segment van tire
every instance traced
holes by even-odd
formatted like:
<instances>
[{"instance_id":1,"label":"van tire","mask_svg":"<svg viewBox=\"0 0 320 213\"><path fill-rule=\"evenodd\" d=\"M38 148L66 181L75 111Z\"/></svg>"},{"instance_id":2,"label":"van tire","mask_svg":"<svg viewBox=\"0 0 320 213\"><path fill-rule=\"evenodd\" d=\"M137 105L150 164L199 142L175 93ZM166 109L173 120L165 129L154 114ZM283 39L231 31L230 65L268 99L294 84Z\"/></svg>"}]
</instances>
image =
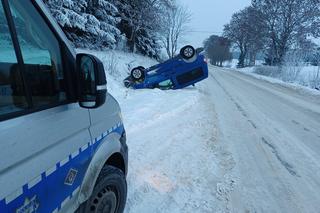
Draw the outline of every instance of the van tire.
<instances>
[{"instance_id":1,"label":"van tire","mask_svg":"<svg viewBox=\"0 0 320 213\"><path fill-rule=\"evenodd\" d=\"M98 178L95 186L93 190L92 194L88 200L80 206L76 213L121 213L124 211L127 195L127 185L125 177L123 171L115 167L111 166L105 166L102 170Z\"/></svg>"}]
</instances>

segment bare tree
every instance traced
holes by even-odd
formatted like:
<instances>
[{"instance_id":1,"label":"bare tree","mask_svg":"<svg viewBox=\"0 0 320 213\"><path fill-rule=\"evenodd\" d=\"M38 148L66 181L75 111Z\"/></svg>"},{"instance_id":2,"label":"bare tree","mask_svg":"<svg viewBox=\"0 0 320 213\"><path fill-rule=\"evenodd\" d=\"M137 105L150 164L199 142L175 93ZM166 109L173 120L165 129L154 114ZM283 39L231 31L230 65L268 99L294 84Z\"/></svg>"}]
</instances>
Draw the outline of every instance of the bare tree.
<instances>
[{"instance_id":1,"label":"bare tree","mask_svg":"<svg viewBox=\"0 0 320 213\"><path fill-rule=\"evenodd\" d=\"M169 58L173 58L176 54L178 50L178 47L179 43L183 37L187 30L187 26L188 24L191 20L191 14L188 9L182 6L178 5L173 7L168 7L166 12L164 13L162 26L162 33L161 40L166 51L167 55Z\"/></svg>"},{"instance_id":2,"label":"bare tree","mask_svg":"<svg viewBox=\"0 0 320 213\"><path fill-rule=\"evenodd\" d=\"M287 51L289 51L292 46L307 38L308 34L315 37L320 36L320 0L253 0L253 7L260 11L266 24L267 34L269 40L268 43L269 48L268 52L267 63L271 65L278 65L283 63Z\"/></svg>"},{"instance_id":3,"label":"bare tree","mask_svg":"<svg viewBox=\"0 0 320 213\"><path fill-rule=\"evenodd\" d=\"M255 62L256 54L263 48L265 39L264 22L261 18L259 11L252 7L248 7L239 12L234 14L229 24L225 25L224 32L224 36L234 43L240 52L239 58L238 67L242 67L246 66L245 59L249 56L252 66Z\"/></svg>"}]
</instances>

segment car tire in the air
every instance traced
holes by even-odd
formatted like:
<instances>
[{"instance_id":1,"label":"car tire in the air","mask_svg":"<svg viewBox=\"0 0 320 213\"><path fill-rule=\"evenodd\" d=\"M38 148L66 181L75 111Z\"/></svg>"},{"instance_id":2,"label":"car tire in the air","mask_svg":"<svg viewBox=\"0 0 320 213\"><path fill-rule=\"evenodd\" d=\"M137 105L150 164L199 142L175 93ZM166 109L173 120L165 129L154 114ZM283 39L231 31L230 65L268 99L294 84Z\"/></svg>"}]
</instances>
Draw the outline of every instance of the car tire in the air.
<instances>
[{"instance_id":1,"label":"car tire in the air","mask_svg":"<svg viewBox=\"0 0 320 213\"><path fill-rule=\"evenodd\" d=\"M187 60L191 59L195 56L196 52L196 51L193 46L189 45L186 46L182 48L181 47L180 54L181 55L183 59Z\"/></svg>"},{"instance_id":2,"label":"car tire in the air","mask_svg":"<svg viewBox=\"0 0 320 213\"><path fill-rule=\"evenodd\" d=\"M141 66L137 67L133 69L132 68L131 75L132 79L135 81L139 81L144 80L145 76L145 68Z\"/></svg>"}]
</instances>

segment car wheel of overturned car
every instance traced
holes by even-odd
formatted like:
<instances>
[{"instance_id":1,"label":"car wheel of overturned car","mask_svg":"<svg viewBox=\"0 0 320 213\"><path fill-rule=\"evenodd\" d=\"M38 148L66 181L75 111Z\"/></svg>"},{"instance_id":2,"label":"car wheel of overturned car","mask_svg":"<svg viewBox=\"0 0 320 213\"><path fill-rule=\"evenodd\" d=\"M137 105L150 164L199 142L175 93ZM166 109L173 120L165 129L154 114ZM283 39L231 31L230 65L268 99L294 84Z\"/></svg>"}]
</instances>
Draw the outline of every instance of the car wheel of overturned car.
<instances>
[{"instance_id":1,"label":"car wheel of overturned car","mask_svg":"<svg viewBox=\"0 0 320 213\"><path fill-rule=\"evenodd\" d=\"M183 59L187 60L191 59L195 56L196 52L194 48L195 47L190 46L192 45L188 45L184 47L180 50L180 55L181 55Z\"/></svg>"},{"instance_id":2,"label":"car wheel of overturned car","mask_svg":"<svg viewBox=\"0 0 320 213\"><path fill-rule=\"evenodd\" d=\"M141 66L140 66L138 67L137 67L133 69L132 68L131 75L132 79L136 81L144 80L145 76L145 68Z\"/></svg>"},{"instance_id":3,"label":"car wheel of overturned car","mask_svg":"<svg viewBox=\"0 0 320 213\"><path fill-rule=\"evenodd\" d=\"M124 173L120 169L110 166L105 166L101 172L99 176L91 196L85 203L81 205L77 212L78 213L121 213L124 211L125 203L127 195L127 185Z\"/></svg>"}]
</instances>

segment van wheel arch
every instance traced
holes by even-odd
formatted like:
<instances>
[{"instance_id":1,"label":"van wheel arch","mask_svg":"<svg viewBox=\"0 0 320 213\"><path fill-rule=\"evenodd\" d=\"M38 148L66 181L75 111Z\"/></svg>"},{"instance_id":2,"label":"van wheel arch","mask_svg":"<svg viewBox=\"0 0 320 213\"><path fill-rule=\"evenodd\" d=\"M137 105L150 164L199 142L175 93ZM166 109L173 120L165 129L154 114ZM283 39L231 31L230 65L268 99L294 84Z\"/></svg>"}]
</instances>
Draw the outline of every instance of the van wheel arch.
<instances>
[{"instance_id":1,"label":"van wheel arch","mask_svg":"<svg viewBox=\"0 0 320 213\"><path fill-rule=\"evenodd\" d=\"M93 191L94 186L93 182L95 183L98 179L98 177L104 167L109 164L111 166L118 168L122 171L128 169L124 167L125 161L125 156L122 156L121 151L121 146L119 142L116 138L111 135L108 143L104 143L99 147L89 165L81 185L80 190L78 197L78 205L80 205L88 200L91 195ZM110 151L113 150L114 152Z\"/></svg>"},{"instance_id":2,"label":"van wheel arch","mask_svg":"<svg viewBox=\"0 0 320 213\"><path fill-rule=\"evenodd\" d=\"M126 171L126 168L124 159L122 155L120 155L122 154L118 152L113 154L108 158L108 159L105 164L105 166L112 166L117 168L121 170L125 175Z\"/></svg>"},{"instance_id":3,"label":"van wheel arch","mask_svg":"<svg viewBox=\"0 0 320 213\"><path fill-rule=\"evenodd\" d=\"M90 183L89 185L86 181L85 183L87 184L82 185L81 192L79 199L79 204L82 204L88 200L91 195L92 191L93 193L94 186L97 181L99 176L103 170L103 168L110 166L118 169L125 174L126 174L126 171L124 158L121 153L117 152L111 154L105 162L99 167L93 167L94 170L90 172L93 175L95 175L95 178L91 179ZM94 181L94 184L91 183Z\"/></svg>"}]
</instances>

